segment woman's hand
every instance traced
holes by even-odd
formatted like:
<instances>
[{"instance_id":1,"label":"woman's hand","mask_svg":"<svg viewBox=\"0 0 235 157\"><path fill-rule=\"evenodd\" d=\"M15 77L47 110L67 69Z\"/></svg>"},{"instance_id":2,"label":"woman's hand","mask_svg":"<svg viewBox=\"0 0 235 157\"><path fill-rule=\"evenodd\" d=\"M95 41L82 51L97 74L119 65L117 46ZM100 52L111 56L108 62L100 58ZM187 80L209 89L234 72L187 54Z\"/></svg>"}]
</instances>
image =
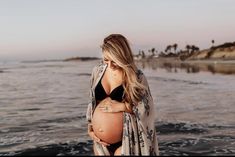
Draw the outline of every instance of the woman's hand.
<instances>
[{"instance_id":1,"label":"woman's hand","mask_svg":"<svg viewBox=\"0 0 235 157\"><path fill-rule=\"evenodd\" d=\"M123 103L113 100L109 97L107 97L107 98L100 102L99 107L100 110L104 112L124 112L126 108L124 103Z\"/></svg>"},{"instance_id":2,"label":"woman's hand","mask_svg":"<svg viewBox=\"0 0 235 157\"><path fill-rule=\"evenodd\" d=\"M105 146L108 146L111 145L105 142L100 140L95 134L92 128L92 125L90 124L88 124L88 134L91 138L93 140Z\"/></svg>"}]
</instances>

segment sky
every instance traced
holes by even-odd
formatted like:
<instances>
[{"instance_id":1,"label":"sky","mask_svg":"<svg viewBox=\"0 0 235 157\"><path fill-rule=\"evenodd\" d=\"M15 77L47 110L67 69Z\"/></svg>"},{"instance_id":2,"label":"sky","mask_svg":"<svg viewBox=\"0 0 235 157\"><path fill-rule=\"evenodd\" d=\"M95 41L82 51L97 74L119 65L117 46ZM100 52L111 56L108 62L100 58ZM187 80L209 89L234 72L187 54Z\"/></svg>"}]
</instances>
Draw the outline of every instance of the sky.
<instances>
[{"instance_id":1,"label":"sky","mask_svg":"<svg viewBox=\"0 0 235 157\"><path fill-rule=\"evenodd\" d=\"M164 51L167 45L177 43L180 50L185 48L186 44L193 44L202 49L208 48L212 45L211 40L215 40L215 46L227 42L235 42L235 0L0 0L0 60L34 60L63 59L71 57L82 56L100 57L102 53L100 47L104 38L110 34L115 33L119 33L124 35L128 39L134 54L137 54L140 49L146 51L154 47L158 51Z\"/></svg>"}]
</instances>

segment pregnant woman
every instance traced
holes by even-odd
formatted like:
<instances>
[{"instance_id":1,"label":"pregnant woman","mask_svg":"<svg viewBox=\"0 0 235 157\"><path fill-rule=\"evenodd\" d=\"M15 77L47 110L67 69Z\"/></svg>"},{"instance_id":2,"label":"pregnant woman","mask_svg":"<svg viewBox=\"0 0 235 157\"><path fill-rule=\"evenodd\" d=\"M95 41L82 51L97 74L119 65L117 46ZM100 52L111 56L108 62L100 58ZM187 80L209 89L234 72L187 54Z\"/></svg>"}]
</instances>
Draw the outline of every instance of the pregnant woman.
<instances>
[{"instance_id":1,"label":"pregnant woman","mask_svg":"<svg viewBox=\"0 0 235 157\"><path fill-rule=\"evenodd\" d=\"M88 122L88 133L94 142L93 146L95 155L159 155L158 145L154 123L155 117L153 101L147 81L142 71L138 69L134 62L133 55L127 40L122 34L112 34L105 38L101 47L103 57L102 62L93 68L91 78L90 101L88 105L86 117Z\"/></svg>"}]
</instances>

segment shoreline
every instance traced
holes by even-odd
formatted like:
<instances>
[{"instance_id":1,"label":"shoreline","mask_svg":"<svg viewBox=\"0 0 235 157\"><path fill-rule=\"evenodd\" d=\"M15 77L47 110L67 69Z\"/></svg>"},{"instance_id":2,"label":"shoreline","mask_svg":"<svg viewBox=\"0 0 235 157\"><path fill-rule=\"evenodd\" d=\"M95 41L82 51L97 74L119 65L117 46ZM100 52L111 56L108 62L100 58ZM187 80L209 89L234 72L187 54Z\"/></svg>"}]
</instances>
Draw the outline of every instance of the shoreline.
<instances>
[{"instance_id":1,"label":"shoreline","mask_svg":"<svg viewBox=\"0 0 235 157\"><path fill-rule=\"evenodd\" d=\"M208 64L235 64L235 60L189 60L187 61L183 61L186 63L198 63L201 64L199 63Z\"/></svg>"},{"instance_id":2,"label":"shoreline","mask_svg":"<svg viewBox=\"0 0 235 157\"><path fill-rule=\"evenodd\" d=\"M156 62L154 61L161 63L162 61L162 63L166 62L177 63L197 63L202 64L200 63L205 64L235 64L235 60L231 60L217 59L205 59L189 60L180 60L179 58L173 57L157 57L155 58L138 59L134 60L137 62Z\"/></svg>"},{"instance_id":3,"label":"shoreline","mask_svg":"<svg viewBox=\"0 0 235 157\"><path fill-rule=\"evenodd\" d=\"M188 73L195 73L201 71L208 71L214 73L231 74L235 74L235 60L219 60L212 59L208 60L185 60L183 61L177 58L171 58L173 57L169 58L155 58L149 59L151 58L140 60L136 60L136 63L140 65L142 68L146 68L146 67L154 69L161 68L174 71L176 68L183 69Z\"/></svg>"},{"instance_id":4,"label":"shoreline","mask_svg":"<svg viewBox=\"0 0 235 157\"><path fill-rule=\"evenodd\" d=\"M89 61L94 60L98 60L101 58L95 57L70 57L72 58L68 58L61 61Z\"/></svg>"}]
</instances>

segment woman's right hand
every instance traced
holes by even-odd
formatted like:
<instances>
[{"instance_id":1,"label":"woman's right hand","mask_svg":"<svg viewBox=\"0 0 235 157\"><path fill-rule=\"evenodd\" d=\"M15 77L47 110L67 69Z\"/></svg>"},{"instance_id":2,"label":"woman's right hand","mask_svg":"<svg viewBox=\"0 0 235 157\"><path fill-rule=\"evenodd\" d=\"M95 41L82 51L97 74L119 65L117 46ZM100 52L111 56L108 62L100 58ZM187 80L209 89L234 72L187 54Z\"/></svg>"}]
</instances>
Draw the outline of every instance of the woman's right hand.
<instances>
[{"instance_id":1,"label":"woman's right hand","mask_svg":"<svg viewBox=\"0 0 235 157\"><path fill-rule=\"evenodd\" d=\"M91 130L91 126L88 126L88 134L91 138L93 140L105 146L107 146L111 145L103 141L100 141L102 140L98 138L95 134L93 130L92 128ZM88 125L89 125L89 124L88 123Z\"/></svg>"}]
</instances>

